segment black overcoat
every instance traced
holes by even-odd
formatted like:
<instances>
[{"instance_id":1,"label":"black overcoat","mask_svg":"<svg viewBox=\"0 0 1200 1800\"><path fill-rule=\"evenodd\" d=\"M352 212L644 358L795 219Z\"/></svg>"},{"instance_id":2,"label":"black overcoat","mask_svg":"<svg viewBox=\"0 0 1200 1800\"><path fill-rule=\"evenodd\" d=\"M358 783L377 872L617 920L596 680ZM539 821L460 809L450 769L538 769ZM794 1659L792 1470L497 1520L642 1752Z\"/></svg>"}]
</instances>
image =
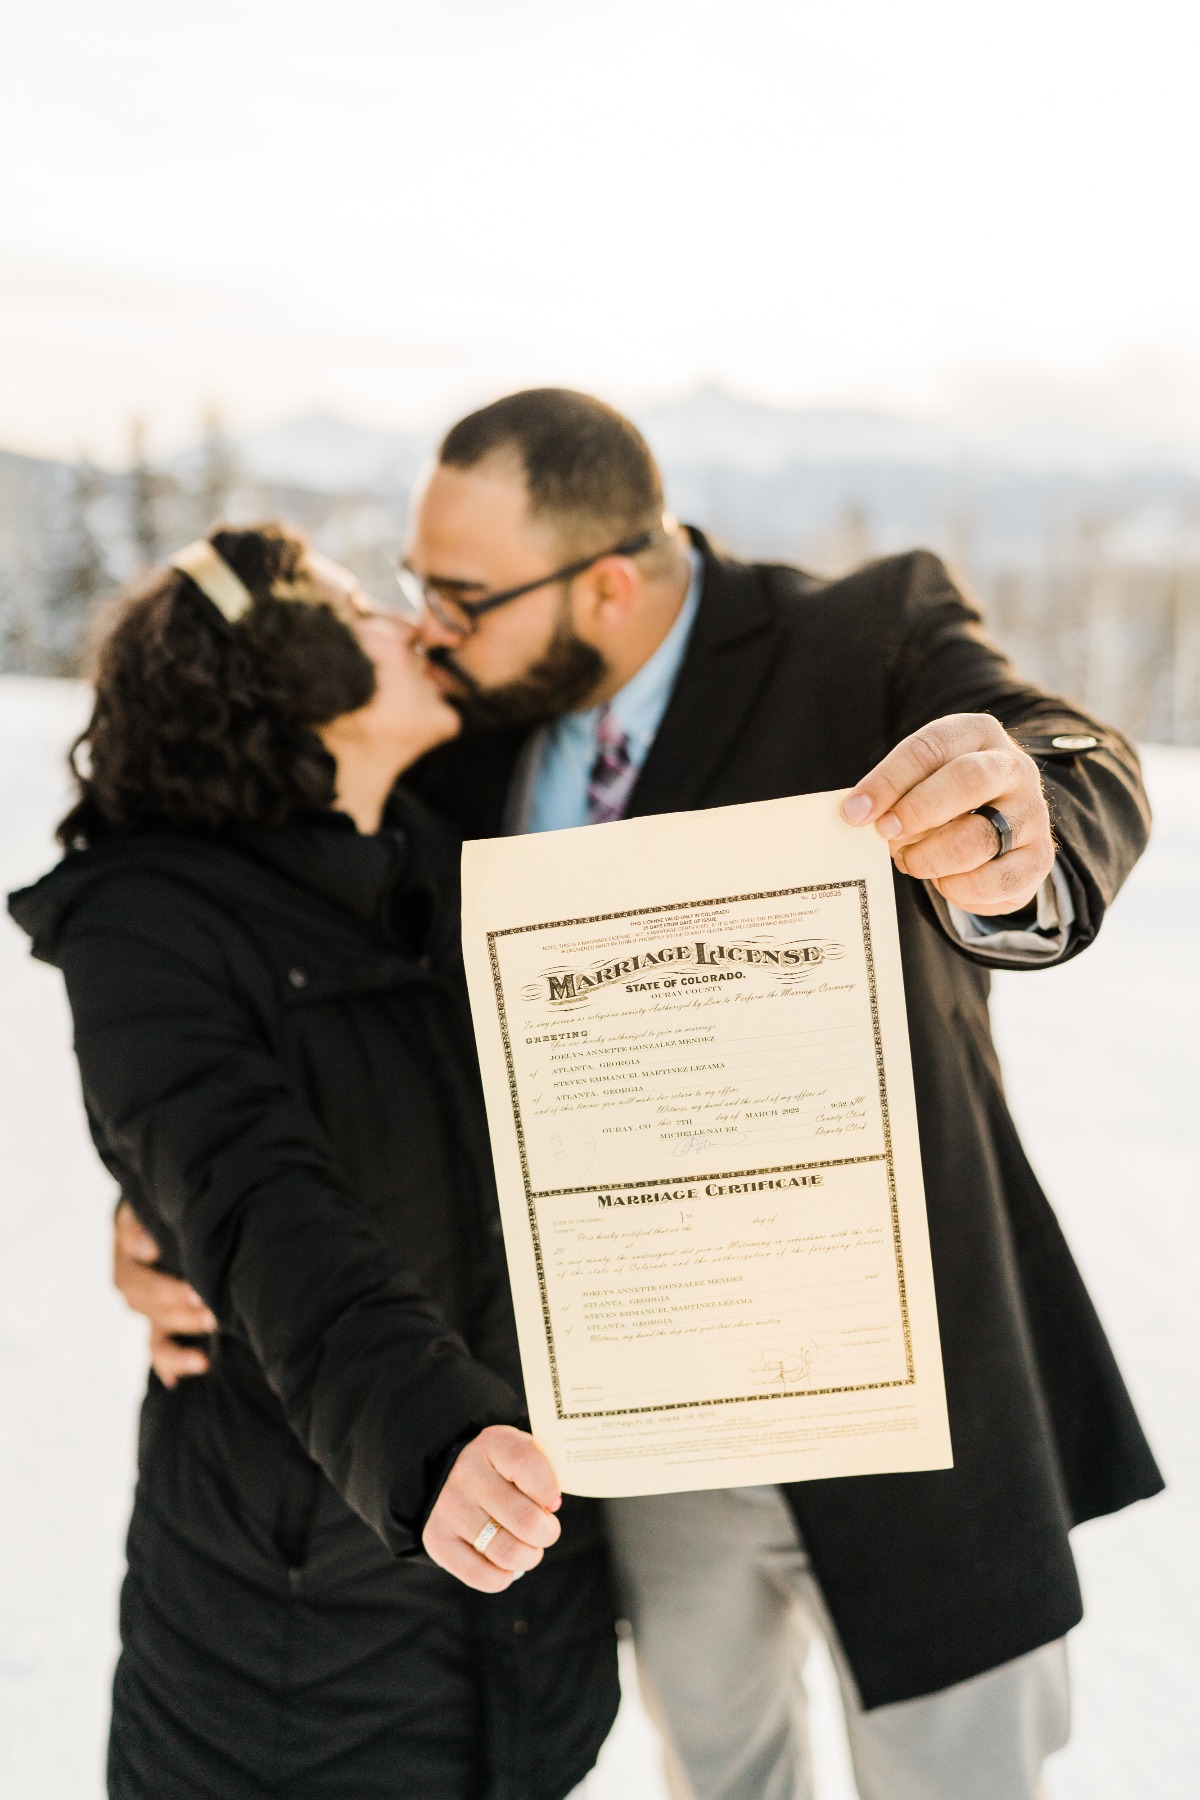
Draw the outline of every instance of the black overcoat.
<instances>
[{"instance_id":1,"label":"black overcoat","mask_svg":"<svg viewBox=\"0 0 1200 1800\"><path fill-rule=\"evenodd\" d=\"M1072 1525L1157 1492L1162 1484L1104 1335L1058 1225L1023 1152L1006 1105L989 1024L987 959L963 949L920 882L895 877L917 1104L954 1459L953 1470L792 1484L786 1491L865 1703L870 1707L928 1693L1002 1663L1061 1635L1081 1618L1081 1596L1067 1536ZM852 786L900 739L939 716L972 710L993 713L1039 760L1075 913L1065 956L1084 950L1146 841L1149 816L1135 755L1122 736L1020 678L982 632L979 617L935 557L923 551L878 562L833 583L785 566L745 565L719 556L693 531L704 561L701 605L675 690L628 807L627 817L732 804ZM416 767L409 780L471 836L498 835L523 734L499 731L445 746ZM1055 746L1057 737L1091 740L1084 752Z\"/></svg>"},{"instance_id":2,"label":"black overcoat","mask_svg":"<svg viewBox=\"0 0 1200 1800\"><path fill-rule=\"evenodd\" d=\"M455 1445L489 1423L522 1421L520 1370L458 948L457 839L398 796L383 834L364 839L338 814L220 841L147 834L76 852L10 904L36 952L65 972L87 1113L100 1154L173 1266L193 1283L220 1320L210 1375L168 1391L152 1376L144 1407L110 1751L110 1791L117 1800L394 1800L557 1800L585 1775L617 1708L613 1612L599 1507L567 1501L562 1543L504 1596L474 1595L417 1553L420 1528Z\"/></svg>"}]
</instances>

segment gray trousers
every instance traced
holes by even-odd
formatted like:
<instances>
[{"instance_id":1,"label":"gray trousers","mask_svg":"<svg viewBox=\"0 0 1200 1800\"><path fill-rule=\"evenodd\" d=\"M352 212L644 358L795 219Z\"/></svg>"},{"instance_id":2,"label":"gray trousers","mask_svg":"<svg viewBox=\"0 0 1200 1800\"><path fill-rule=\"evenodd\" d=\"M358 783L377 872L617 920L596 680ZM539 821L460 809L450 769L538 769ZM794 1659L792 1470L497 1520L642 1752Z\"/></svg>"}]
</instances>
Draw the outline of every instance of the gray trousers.
<instances>
[{"instance_id":1,"label":"gray trousers","mask_svg":"<svg viewBox=\"0 0 1200 1800\"><path fill-rule=\"evenodd\" d=\"M668 1783L674 1800L811 1800L813 1791L802 1667L813 1631L826 1635L840 1682L856 1784L861 1800L1036 1800L1043 1759L1067 1742L1069 1701L1065 1646L1061 1641L928 1697L863 1711L786 1504L776 1488L684 1493L607 1502L623 1608L633 1627L639 1682L647 1708L664 1737Z\"/></svg>"}]
</instances>

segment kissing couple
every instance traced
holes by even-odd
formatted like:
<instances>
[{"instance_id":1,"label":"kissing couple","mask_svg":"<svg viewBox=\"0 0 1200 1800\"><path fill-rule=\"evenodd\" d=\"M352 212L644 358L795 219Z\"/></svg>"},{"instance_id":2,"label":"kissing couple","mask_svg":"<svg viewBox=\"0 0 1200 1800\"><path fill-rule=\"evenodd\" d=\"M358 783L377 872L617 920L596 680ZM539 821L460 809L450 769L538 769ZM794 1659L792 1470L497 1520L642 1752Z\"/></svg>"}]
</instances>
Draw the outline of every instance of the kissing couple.
<instances>
[{"instance_id":1,"label":"kissing couple","mask_svg":"<svg viewBox=\"0 0 1200 1800\"><path fill-rule=\"evenodd\" d=\"M126 597L99 649L94 700L57 868L9 901L36 954L63 970L95 1147L118 1185L117 1284L153 1324L108 1754L111 1800L561 1800L592 1768L618 1707L614 1621L627 1618L674 1800L800 1800L812 1792L800 1667L812 1632L831 1644L861 1800L1035 1800L1043 1762L1068 1734L1065 1636L1082 1614L1069 1530L1157 1491L1162 1484L1092 1306L1005 1105L986 1009L990 968L1049 969L1088 947L1147 838L1148 813L1135 754L1121 735L1017 675L939 560L918 550L825 582L795 567L738 562L668 515L654 457L630 421L591 397L547 388L502 398L451 428L416 500L395 596L375 597L283 525L215 528ZM893 863L954 1462L950 1470L595 1502L569 1495L529 1433L458 940L457 850L463 840L844 788L846 819L886 837Z\"/></svg>"}]
</instances>

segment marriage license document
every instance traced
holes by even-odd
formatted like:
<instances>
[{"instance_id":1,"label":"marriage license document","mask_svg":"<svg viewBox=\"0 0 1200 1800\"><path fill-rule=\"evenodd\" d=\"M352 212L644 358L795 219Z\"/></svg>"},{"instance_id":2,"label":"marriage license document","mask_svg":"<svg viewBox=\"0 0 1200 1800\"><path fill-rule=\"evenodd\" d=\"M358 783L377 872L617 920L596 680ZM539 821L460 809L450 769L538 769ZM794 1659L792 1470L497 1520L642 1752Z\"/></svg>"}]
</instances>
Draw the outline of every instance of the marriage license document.
<instances>
[{"instance_id":1,"label":"marriage license document","mask_svg":"<svg viewBox=\"0 0 1200 1800\"><path fill-rule=\"evenodd\" d=\"M844 823L833 793L466 844L463 861L463 939L532 1430L569 1493L619 1496L952 1466L929 1251L890 858L877 832Z\"/></svg>"}]
</instances>

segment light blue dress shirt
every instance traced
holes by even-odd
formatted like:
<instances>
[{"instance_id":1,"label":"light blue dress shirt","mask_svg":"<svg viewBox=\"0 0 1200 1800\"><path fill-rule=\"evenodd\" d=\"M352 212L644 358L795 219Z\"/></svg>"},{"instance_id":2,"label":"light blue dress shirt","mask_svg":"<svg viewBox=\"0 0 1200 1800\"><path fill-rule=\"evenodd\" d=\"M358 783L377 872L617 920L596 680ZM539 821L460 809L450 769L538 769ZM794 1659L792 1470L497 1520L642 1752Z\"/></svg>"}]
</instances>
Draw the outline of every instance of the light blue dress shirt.
<instances>
[{"instance_id":1,"label":"light blue dress shirt","mask_svg":"<svg viewBox=\"0 0 1200 1800\"><path fill-rule=\"evenodd\" d=\"M596 727L603 708L598 706L563 716L539 732L531 747L525 782L517 781L525 793L523 816L512 821L517 831L538 832L586 825L589 777L597 755ZM638 772L642 768L668 705L687 648L700 599L703 566L699 552L690 548L691 578L680 612L663 642L609 703L610 711L627 736L627 755Z\"/></svg>"}]
</instances>

